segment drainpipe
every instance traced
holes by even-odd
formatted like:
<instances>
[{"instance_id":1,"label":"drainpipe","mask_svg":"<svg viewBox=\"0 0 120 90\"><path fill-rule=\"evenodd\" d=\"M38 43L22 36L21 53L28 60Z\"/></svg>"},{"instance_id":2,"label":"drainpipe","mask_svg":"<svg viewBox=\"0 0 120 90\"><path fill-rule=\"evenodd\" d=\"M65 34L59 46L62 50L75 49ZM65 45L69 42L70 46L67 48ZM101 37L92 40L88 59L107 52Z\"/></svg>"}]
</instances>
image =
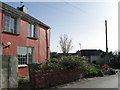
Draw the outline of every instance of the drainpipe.
<instances>
[{"instance_id":1,"label":"drainpipe","mask_svg":"<svg viewBox=\"0 0 120 90\"><path fill-rule=\"evenodd\" d=\"M47 50L46 50L46 57L47 59L49 58L49 53L50 53L50 46L49 46L50 45L50 29L48 29L46 30L46 48ZM49 37L48 37L48 34L49 34ZM49 32L49 33L48 32Z\"/></svg>"},{"instance_id":2,"label":"drainpipe","mask_svg":"<svg viewBox=\"0 0 120 90\"><path fill-rule=\"evenodd\" d=\"M3 50L2 45L2 26L1 28L2 24L2 2L0 2L0 14L1 12L0 17L0 90L2 90L2 48Z\"/></svg>"},{"instance_id":3,"label":"drainpipe","mask_svg":"<svg viewBox=\"0 0 120 90\"><path fill-rule=\"evenodd\" d=\"M0 17L0 55L2 55L3 48L2 47L2 17L3 19L2 14L2 3L0 1L0 14L1 12Z\"/></svg>"}]
</instances>

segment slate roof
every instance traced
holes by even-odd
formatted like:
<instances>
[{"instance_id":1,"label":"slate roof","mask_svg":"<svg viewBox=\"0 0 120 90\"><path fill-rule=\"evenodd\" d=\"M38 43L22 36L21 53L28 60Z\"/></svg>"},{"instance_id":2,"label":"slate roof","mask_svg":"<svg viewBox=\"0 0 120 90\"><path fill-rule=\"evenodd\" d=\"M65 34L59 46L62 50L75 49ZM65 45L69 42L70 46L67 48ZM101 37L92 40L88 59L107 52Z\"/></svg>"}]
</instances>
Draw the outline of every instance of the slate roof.
<instances>
[{"instance_id":1,"label":"slate roof","mask_svg":"<svg viewBox=\"0 0 120 90\"><path fill-rule=\"evenodd\" d=\"M7 13L14 14L15 14L15 15L20 17L21 18L26 19L39 24L40 25L45 27L49 29L50 29L50 26L47 25L35 18L26 13L21 11L6 4L2 2L0 2L0 9L3 9L1 10Z\"/></svg>"}]
</instances>

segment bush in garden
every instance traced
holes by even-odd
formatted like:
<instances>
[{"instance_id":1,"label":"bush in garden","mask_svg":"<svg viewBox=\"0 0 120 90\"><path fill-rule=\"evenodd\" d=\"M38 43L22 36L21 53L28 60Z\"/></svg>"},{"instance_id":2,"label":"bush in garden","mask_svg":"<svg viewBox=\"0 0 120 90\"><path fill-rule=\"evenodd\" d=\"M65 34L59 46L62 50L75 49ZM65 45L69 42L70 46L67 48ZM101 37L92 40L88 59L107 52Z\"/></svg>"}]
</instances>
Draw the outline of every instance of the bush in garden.
<instances>
[{"instance_id":1,"label":"bush in garden","mask_svg":"<svg viewBox=\"0 0 120 90\"><path fill-rule=\"evenodd\" d=\"M91 64L94 66L98 69L99 69L103 68L101 66L96 64Z\"/></svg>"},{"instance_id":2,"label":"bush in garden","mask_svg":"<svg viewBox=\"0 0 120 90\"><path fill-rule=\"evenodd\" d=\"M58 58L52 58L46 61L48 62L43 66L43 70L53 70L60 69L58 70L63 69L69 70L76 69L85 69L87 65L84 64L88 63L87 60L87 58L85 57L83 57L75 55L73 56L62 56Z\"/></svg>"},{"instance_id":3,"label":"bush in garden","mask_svg":"<svg viewBox=\"0 0 120 90\"><path fill-rule=\"evenodd\" d=\"M34 63L33 62L32 67L35 67L32 69L39 70L43 67L41 67L42 63Z\"/></svg>"},{"instance_id":4,"label":"bush in garden","mask_svg":"<svg viewBox=\"0 0 120 90\"><path fill-rule=\"evenodd\" d=\"M110 68L108 70L104 70L105 74L108 75L116 74L116 71L114 69Z\"/></svg>"},{"instance_id":5,"label":"bush in garden","mask_svg":"<svg viewBox=\"0 0 120 90\"><path fill-rule=\"evenodd\" d=\"M104 64L101 68L101 65L100 67L97 65L93 65L97 67L95 68L97 68L102 71L104 75L110 75L118 73L113 69L111 68L110 67L108 64Z\"/></svg>"},{"instance_id":6,"label":"bush in garden","mask_svg":"<svg viewBox=\"0 0 120 90\"><path fill-rule=\"evenodd\" d=\"M96 64L91 64L95 67L96 67L98 75L97 73L97 76L104 76L104 74L102 70L103 66L102 68L101 66Z\"/></svg>"},{"instance_id":7,"label":"bush in garden","mask_svg":"<svg viewBox=\"0 0 120 90\"><path fill-rule=\"evenodd\" d=\"M72 69L84 69L86 71L89 66L87 65L89 65L88 62L87 58L86 57L82 57L77 55L72 55L74 56L61 56L58 58L51 58L48 60L47 61L45 64L38 64L36 63L35 65L35 63L31 65L28 66L32 66L34 69L35 70L53 70L60 69L58 70L63 69L69 70Z\"/></svg>"},{"instance_id":8,"label":"bush in garden","mask_svg":"<svg viewBox=\"0 0 120 90\"><path fill-rule=\"evenodd\" d=\"M115 69L110 68L110 66L106 64L104 66L103 64L102 70L105 75L110 75L118 73L114 70Z\"/></svg>"},{"instance_id":9,"label":"bush in garden","mask_svg":"<svg viewBox=\"0 0 120 90\"><path fill-rule=\"evenodd\" d=\"M114 74L116 74L116 71L114 69L110 68L109 71L111 75Z\"/></svg>"},{"instance_id":10,"label":"bush in garden","mask_svg":"<svg viewBox=\"0 0 120 90\"><path fill-rule=\"evenodd\" d=\"M94 69L90 69L90 70L86 72L86 77L92 77L97 76L98 72Z\"/></svg>"},{"instance_id":11,"label":"bush in garden","mask_svg":"<svg viewBox=\"0 0 120 90\"><path fill-rule=\"evenodd\" d=\"M105 70L108 70L109 69L109 65L105 64L105 66L104 64L102 68Z\"/></svg>"},{"instance_id":12,"label":"bush in garden","mask_svg":"<svg viewBox=\"0 0 120 90\"><path fill-rule=\"evenodd\" d=\"M62 69L61 62L59 59L55 58L52 58L46 61L48 62L41 68L44 70L51 70Z\"/></svg>"},{"instance_id":13,"label":"bush in garden","mask_svg":"<svg viewBox=\"0 0 120 90\"><path fill-rule=\"evenodd\" d=\"M90 64L87 58L83 56L84 57L76 55L71 55L73 56L61 56L58 58L51 58L48 60L47 61L44 65L42 64L34 64L34 69L37 70L63 70L61 69L69 70L80 69L84 70L85 73L87 77L102 76L105 74L109 74L108 73L109 66L106 64L102 67L99 65L94 64ZM110 69L109 72L114 73L115 73L114 70Z\"/></svg>"},{"instance_id":14,"label":"bush in garden","mask_svg":"<svg viewBox=\"0 0 120 90\"><path fill-rule=\"evenodd\" d=\"M104 74L102 70L99 69L97 70L98 74L97 76L104 76Z\"/></svg>"},{"instance_id":15,"label":"bush in garden","mask_svg":"<svg viewBox=\"0 0 120 90\"><path fill-rule=\"evenodd\" d=\"M80 69L83 64L83 58L79 56L64 56L62 57L61 58L61 65L63 69L68 69L66 70L75 69Z\"/></svg>"},{"instance_id":16,"label":"bush in garden","mask_svg":"<svg viewBox=\"0 0 120 90\"><path fill-rule=\"evenodd\" d=\"M18 85L20 86L25 84L30 81L29 80L27 77L26 77L20 77L18 80Z\"/></svg>"},{"instance_id":17,"label":"bush in garden","mask_svg":"<svg viewBox=\"0 0 120 90\"><path fill-rule=\"evenodd\" d=\"M86 74L86 77L90 77L99 76L104 76L103 72L99 69L97 69L94 65L90 65L90 63L87 68L87 70L85 74Z\"/></svg>"},{"instance_id":18,"label":"bush in garden","mask_svg":"<svg viewBox=\"0 0 120 90\"><path fill-rule=\"evenodd\" d=\"M89 77L98 76L102 75L102 72L101 71L97 71L97 69L96 67L98 67L100 68L101 67L92 65L89 63L87 58L83 56L82 58L82 56L74 55L72 56L62 56L58 58L51 58L48 60L47 60L46 64L42 66L42 68L37 64L36 68L42 70L58 70L59 68L59 70L63 69L67 70L80 69L84 70L84 71L88 78ZM101 75L98 75L99 74Z\"/></svg>"}]
</instances>

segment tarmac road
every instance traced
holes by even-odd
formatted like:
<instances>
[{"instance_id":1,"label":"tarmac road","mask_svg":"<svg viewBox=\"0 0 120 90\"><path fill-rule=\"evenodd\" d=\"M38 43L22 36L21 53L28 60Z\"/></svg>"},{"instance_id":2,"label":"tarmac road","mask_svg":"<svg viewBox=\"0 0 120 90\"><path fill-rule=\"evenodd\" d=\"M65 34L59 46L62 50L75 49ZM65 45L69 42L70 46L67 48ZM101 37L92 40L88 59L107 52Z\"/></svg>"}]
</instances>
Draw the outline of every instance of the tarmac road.
<instances>
[{"instance_id":1,"label":"tarmac road","mask_svg":"<svg viewBox=\"0 0 120 90\"><path fill-rule=\"evenodd\" d=\"M118 88L118 74L114 74L116 75L112 75L101 77L97 77L85 79L81 79L77 81L70 83L58 86L56 87L59 88Z\"/></svg>"}]
</instances>

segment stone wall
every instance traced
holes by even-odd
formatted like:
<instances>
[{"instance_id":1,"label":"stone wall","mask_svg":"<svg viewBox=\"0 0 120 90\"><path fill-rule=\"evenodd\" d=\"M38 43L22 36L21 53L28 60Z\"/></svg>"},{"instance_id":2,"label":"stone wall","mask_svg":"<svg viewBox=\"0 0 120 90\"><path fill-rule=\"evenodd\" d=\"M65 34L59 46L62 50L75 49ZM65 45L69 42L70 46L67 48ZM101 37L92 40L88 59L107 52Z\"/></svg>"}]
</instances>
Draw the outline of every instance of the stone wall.
<instances>
[{"instance_id":1,"label":"stone wall","mask_svg":"<svg viewBox=\"0 0 120 90\"><path fill-rule=\"evenodd\" d=\"M1 58L0 59L2 60L0 60L2 64L0 75L0 81L2 82L1 87L2 88L18 88L18 60L15 56L9 55L2 55L0 56Z\"/></svg>"},{"instance_id":2,"label":"stone wall","mask_svg":"<svg viewBox=\"0 0 120 90\"><path fill-rule=\"evenodd\" d=\"M0 54L1 56L3 51L2 48L3 48L1 43L0 45Z\"/></svg>"}]
</instances>

